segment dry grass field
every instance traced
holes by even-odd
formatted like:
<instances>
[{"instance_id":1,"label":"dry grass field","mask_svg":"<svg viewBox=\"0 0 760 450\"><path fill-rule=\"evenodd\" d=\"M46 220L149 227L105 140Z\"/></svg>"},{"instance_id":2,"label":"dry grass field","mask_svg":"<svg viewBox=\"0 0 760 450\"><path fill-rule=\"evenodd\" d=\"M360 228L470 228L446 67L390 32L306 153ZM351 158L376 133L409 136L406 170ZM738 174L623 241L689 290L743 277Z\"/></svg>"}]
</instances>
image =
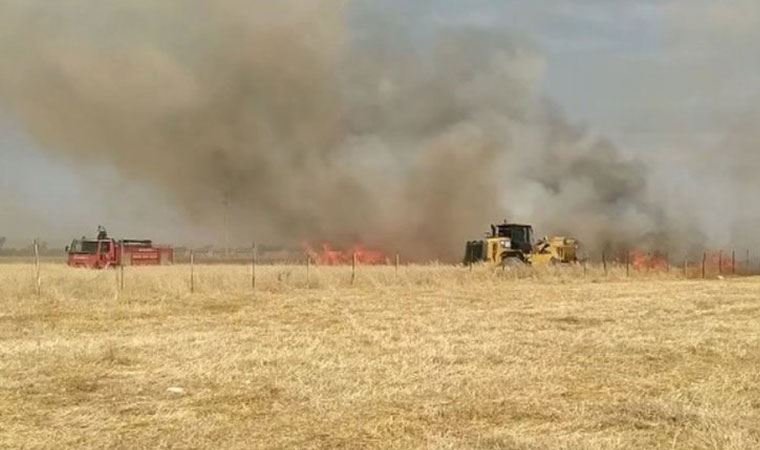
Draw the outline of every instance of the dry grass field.
<instances>
[{"instance_id":1,"label":"dry grass field","mask_svg":"<svg viewBox=\"0 0 760 450\"><path fill-rule=\"evenodd\" d=\"M124 292L117 291L116 271L92 272L45 263L42 268L42 294L37 297L30 265L0 264L0 448L463 448L467 449L600 448L760 448L760 278L680 281L676 275L641 275L626 280L618 271L605 278L598 269L515 273L439 266L388 268L362 268L353 287L349 268L312 268L308 287L303 267L258 267L257 290L252 293L247 267L196 266L195 294L189 294L188 266L127 269Z\"/></svg>"}]
</instances>

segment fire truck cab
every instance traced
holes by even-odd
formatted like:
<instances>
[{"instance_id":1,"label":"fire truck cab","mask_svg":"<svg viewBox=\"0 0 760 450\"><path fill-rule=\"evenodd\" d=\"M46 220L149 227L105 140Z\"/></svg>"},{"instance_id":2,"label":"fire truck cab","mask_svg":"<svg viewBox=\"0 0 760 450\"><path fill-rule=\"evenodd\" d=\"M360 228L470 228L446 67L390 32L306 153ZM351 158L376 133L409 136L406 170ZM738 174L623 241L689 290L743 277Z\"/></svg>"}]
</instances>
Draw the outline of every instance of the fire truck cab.
<instances>
[{"instance_id":1,"label":"fire truck cab","mask_svg":"<svg viewBox=\"0 0 760 450\"><path fill-rule=\"evenodd\" d=\"M166 246L156 246L149 240L127 240L101 239L89 240L84 238L79 240L73 240L70 246L66 247L67 257L67 264L72 267L77 267L97 269L104 269L121 265L161 265L173 263L173 248Z\"/></svg>"}]
</instances>

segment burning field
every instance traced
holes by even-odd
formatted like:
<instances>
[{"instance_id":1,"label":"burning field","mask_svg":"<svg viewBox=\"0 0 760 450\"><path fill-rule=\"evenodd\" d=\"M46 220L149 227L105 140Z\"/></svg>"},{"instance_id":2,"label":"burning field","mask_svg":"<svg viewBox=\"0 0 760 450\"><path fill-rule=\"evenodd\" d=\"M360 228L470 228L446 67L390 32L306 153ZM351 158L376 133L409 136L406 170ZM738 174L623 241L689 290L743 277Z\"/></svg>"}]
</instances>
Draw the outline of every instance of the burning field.
<instances>
[{"instance_id":1,"label":"burning field","mask_svg":"<svg viewBox=\"0 0 760 450\"><path fill-rule=\"evenodd\" d=\"M303 266L263 265L257 268L258 287L252 292L246 266L195 266L195 293L189 294L188 265L128 269L121 292L112 271L71 270L56 264L42 264L42 294L37 297L28 264L3 264L0 275L0 447L267 448L757 448L760 442L759 310L760 280L751 277L684 281L678 272L634 271L628 279L622 266L612 266L606 276L600 266L555 268L522 272L448 266L361 266L353 285L348 266L312 265L308 281Z\"/></svg>"},{"instance_id":2,"label":"burning field","mask_svg":"<svg viewBox=\"0 0 760 450\"><path fill-rule=\"evenodd\" d=\"M0 448L437 448L445 449L760 448L760 274L758 226L760 87L760 4L757 0L632 2L365 1L229 0L220 2L0 0L0 230L2 234L0 247ZM97 239L79 238L87 222L114 224L115 238L98 225Z\"/></svg>"},{"instance_id":3,"label":"burning field","mask_svg":"<svg viewBox=\"0 0 760 450\"><path fill-rule=\"evenodd\" d=\"M360 244L341 249L329 243L323 243L317 246L306 245L304 249L307 256L313 260L317 264L329 266L356 264L375 265L386 264L391 260L390 256L381 250L367 247Z\"/></svg>"}]
</instances>

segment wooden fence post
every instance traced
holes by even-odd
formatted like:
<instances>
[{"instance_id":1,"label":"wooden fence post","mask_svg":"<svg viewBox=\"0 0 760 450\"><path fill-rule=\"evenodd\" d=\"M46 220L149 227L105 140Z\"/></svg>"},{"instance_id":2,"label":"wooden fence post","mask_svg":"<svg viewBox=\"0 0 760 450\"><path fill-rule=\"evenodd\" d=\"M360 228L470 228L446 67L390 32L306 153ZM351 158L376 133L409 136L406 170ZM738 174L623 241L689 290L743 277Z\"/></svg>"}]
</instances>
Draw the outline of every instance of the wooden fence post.
<instances>
[{"instance_id":1,"label":"wooden fence post","mask_svg":"<svg viewBox=\"0 0 760 450\"><path fill-rule=\"evenodd\" d=\"M306 253L306 258L305 256L306 262L306 281L307 289L310 285L310 257L308 253Z\"/></svg>"},{"instance_id":2,"label":"wooden fence post","mask_svg":"<svg viewBox=\"0 0 760 450\"><path fill-rule=\"evenodd\" d=\"M723 271L723 269L722 262L723 264L722 257L723 252L721 249L719 252L719 263L718 265L719 275L722 275Z\"/></svg>"},{"instance_id":3,"label":"wooden fence post","mask_svg":"<svg viewBox=\"0 0 760 450\"><path fill-rule=\"evenodd\" d=\"M357 255L356 253L357 252L353 252L352 257L352 270L351 281L351 285L354 285L356 278Z\"/></svg>"},{"instance_id":4,"label":"wooden fence post","mask_svg":"<svg viewBox=\"0 0 760 450\"><path fill-rule=\"evenodd\" d=\"M124 291L124 242L120 240L119 244L120 248L119 261L119 285L120 291Z\"/></svg>"},{"instance_id":5,"label":"wooden fence post","mask_svg":"<svg viewBox=\"0 0 760 450\"><path fill-rule=\"evenodd\" d=\"M396 252L395 259L395 276L398 277L399 266L400 262L400 255L397 253Z\"/></svg>"},{"instance_id":6,"label":"wooden fence post","mask_svg":"<svg viewBox=\"0 0 760 450\"><path fill-rule=\"evenodd\" d=\"M744 269L744 273L745 275L749 275L751 270L750 267L750 251L748 248L746 251L746 256Z\"/></svg>"},{"instance_id":7,"label":"wooden fence post","mask_svg":"<svg viewBox=\"0 0 760 450\"><path fill-rule=\"evenodd\" d=\"M684 259L683 270L685 280L686 279L688 279L688 255L686 255Z\"/></svg>"},{"instance_id":8,"label":"wooden fence post","mask_svg":"<svg viewBox=\"0 0 760 450\"><path fill-rule=\"evenodd\" d=\"M626 277L629 277L630 275L630 254L628 250L626 250L625 257L626 273Z\"/></svg>"},{"instance_id":9,"label":"wooden fence post","mask_svg":"<svg viewBox=\"0 0 760 450\"><path fill-rule=\"evenodd\" d=\"M736 273L735 267L736 265L735 250L732 250L732 264L731 269L732 275L735 275Z\"/></svg>"},{"instance_id":10,"label":"wooden fence post","mask_svg":"<svg viewBox=\"0 0 760 450\"><path fill-rule=\"evenodd\" d=\"M705 279L706 277L706 267L707 253L706 250L703 254L702 264L701 271L702 279Z\"/></svg>"},{"instance_id":11,"label":"wooden fence post","mask_svg":"<svg viewBox=\"0 0 760 450\"><path fill-rule=\"evenodd\" d=\"M190 292L194 294L194 253L191 249L190 256Z\"/></svg>"},{"instance_id":12,"label":"wooden fence post","mask_svg":"<svg viewBox=\"0 0 760 450\"><path fill-rule=\"evenodd\" d=\"M251 287L254 291L256 287L256 276L257 254L257 249L255 241L252 245L251 268Z\"/></svg>"},{"instance_id":13,"label":"wooden fence post","mask_svg":"<svg viewBox=\"0 0 760 450\"><path fill-rule=\"evenodd\" d=\"M40 269L39 248L38 239L34 239L34 249L36 280L35 278L36 290L36 295L39 297L41 294L41 278Z\"/></svg>"},{"instance_id":14,"label":"wooden fence post","mask_svg":"<svg viewBox=\"0 0 760 450\"><path fill-rule=\"evenodd\" d=\"M602 259L604 274L606 277L608 274L607 264L606 257L606 253L603 249L602 255Z\"/></svg>"}]
</instances>

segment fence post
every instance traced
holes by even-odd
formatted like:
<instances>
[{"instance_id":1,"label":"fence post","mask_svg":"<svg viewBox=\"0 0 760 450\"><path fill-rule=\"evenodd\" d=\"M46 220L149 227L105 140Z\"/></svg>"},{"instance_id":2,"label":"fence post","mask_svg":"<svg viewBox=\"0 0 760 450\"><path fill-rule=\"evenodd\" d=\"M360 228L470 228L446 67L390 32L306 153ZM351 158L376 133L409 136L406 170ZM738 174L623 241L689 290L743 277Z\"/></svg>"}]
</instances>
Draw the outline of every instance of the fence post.
<instances>
[{"instance_id":1,"label":"fence post","mask_svg":"<svg viewBox=\"0 0 760 450\"><path fill-rule=\"evenodd\" d=\"M602 260L603 266L604 274L606 277L608 273L606 257L606 253L603 249L602 256Z\"/></svg>"},{"instance_id":2,"label":"fence post","mask_svg":"<svg viewBox=\"0 0 760 450\"><path fill-rule=\"evenodd\" d=\"M194 294L194 253L191 249L190 256L190 292Z\"/></svg>"},{"instance_id":3,"label":"fence post","mask_svg":"<svg viewBox=\"0 0 760 450\"><path fill-rule=\"evenodd\" d=\"M706 250L703 254L702 264L701 271L702 279L705 279L706 277L706 267L707 253Z\"/></svg>"},{"instance_id":4,"label":"fence post","mask_svg":"<svg viewBox=\"0 0 760 450\"><path fill-rule=\"evenodd\" d=\"M119 263L119 280L120 284L119 285L120 291L124 291L124 242L120 240L119 244L120 248Z\"/></svg>"},{"instance_id":5,"label":"fence post","mask_svg":"<svg viewBox=\"0 0 760 450\"><path fill-rule=\"evenodd\" d=\"M352 268L351 285L354 285L356 278L357 255L356 253L357 252L353 252L352 257Z\"/></svg>"},{"instance_id":6,"label":"fence post","mask_svg":"<svg viewBox=\"0 0 760 450\"><path fill-rule=\"evenodd\" d=\"M684 273L684 278L688 280L688 255L686 255L684 259L684 263L683 267Z\"/></svg>"},{"instance_id":7,"label":"fence post","mask_svg":"<svg viewBox=\"0 0 760 450\"><path fill-rule=\"evenodd\" d=\"M306 281L307 289L310 285L310 257L308 253L306 253L306 258L305 256L306 262Z\"/></svg>"},{"instance_id":8,"label":"fence post","mask_svg":"<svg viewBox=\"0 0 760 450\"><path fill-rule=\"evenodd\" d=\"M723 252L721 249L719 252L719 262L718 267L719 271L719 275L722 275L723 271L722 260L722 256Z\"/></svg>"},{"instance_id":9,"label":"fence post","mask_svg":"<svg viewBox=\"0 0 760 450\"><path fill-rule=\"evenodd\" d=\"M36 287L36 293L38 297L41 295L41 280L40 267L39 252L39 248L38 239L34 239L34 249L36 280L35 279Z\"/></svg>"},{"instance_id":10,"label":"fence post","mask_svg":"<svg viewBox=\"0 0 760 450\"><path fill-rule=\"evenodd\" d=\"M748 248L746 251L746 256L744 269L745 275L749 275L750 273L750 251Z\"/></svg>"},{"instance_id":11,"label":"fence post","mask_svg":"<svg viewBox=\"0 0 760 450\"><path fill-rule=\"evenodd\" d=\"M398 277L399 266L400 262L400 255L397 253L396 252L395 259L395 276Z\"/></svg>"},{"instance_id":12,"label":"fence post","mask_svg":"<svg viewBox=\"0 0 760 450\"><path fill-rule=\"evenodd\" d=\"M257 249L255 241L252 245L251 268L251 287L254 291L256 287L256 276L257 254Z\"/></svg>"},{"instance_id":13,"label":"fence post","mask_svg":"<svg viewBox=\"0 0 760 450\"><path fill-rule=\"evenodd\" d=\"M625 257L626 273L626 277L629 277L630 275L630 255L629 250L626 250Z\"/></svg>"},{"instance_id":14,"label":"fence post","mask_svg":"<svg viewBox=\"0 0 760 450\"><path fill-rule=\"evenodd\" d=\"M735 263L736 260L735 255L735 250L732 250L732 265L731 267L732 275L735 275L736 272L735 268L736 264Z\"/></svg>"}]
</instances>

